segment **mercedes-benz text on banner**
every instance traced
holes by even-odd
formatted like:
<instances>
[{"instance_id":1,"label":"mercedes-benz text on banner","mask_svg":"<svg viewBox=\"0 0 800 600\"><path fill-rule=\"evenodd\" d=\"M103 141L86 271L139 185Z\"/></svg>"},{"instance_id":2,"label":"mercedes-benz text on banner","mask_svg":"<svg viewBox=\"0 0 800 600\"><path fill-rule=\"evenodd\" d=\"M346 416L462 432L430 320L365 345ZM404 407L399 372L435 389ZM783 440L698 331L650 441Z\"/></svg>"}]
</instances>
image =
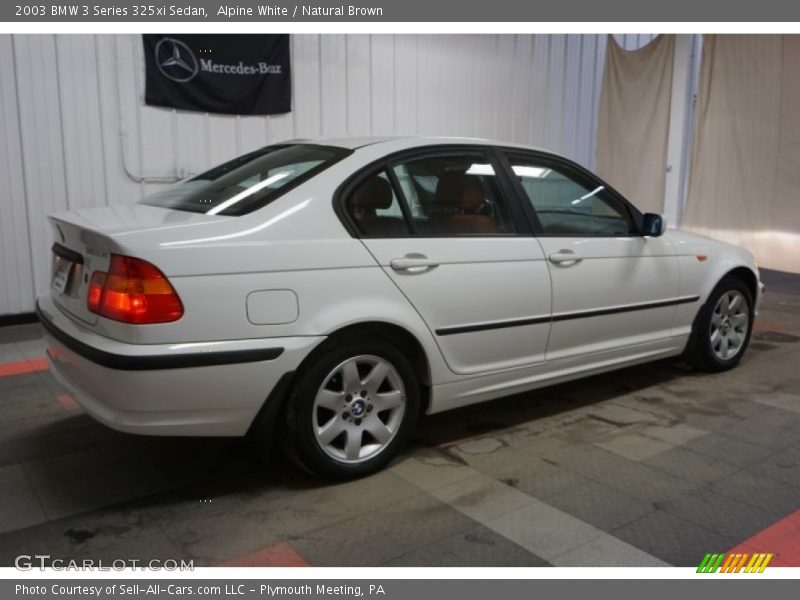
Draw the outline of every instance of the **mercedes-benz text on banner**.
<instances>
[{"instance_id":1,"label":"mercedes-benz text on banner","mask_svg":"<svg viewBox=\"0 0 800 600\"><path fill-rule=\"evenodd\" d=\"M289 35L145 34L143 40L146 69L145 104L205 112L246 115L260 115L286 113L292 110Z\"/></svg>"}]
</instances>

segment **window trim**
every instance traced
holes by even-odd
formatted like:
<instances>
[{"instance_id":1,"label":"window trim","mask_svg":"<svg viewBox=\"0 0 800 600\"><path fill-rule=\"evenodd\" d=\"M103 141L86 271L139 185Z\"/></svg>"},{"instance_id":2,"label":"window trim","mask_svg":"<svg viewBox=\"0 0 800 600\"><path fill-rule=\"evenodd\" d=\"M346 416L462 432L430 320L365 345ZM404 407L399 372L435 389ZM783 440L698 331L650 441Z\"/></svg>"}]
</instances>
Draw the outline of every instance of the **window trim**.
<instances>
[{"instance_id":1,"label":"window trim","mask_svg":"<svg viewBox=\"0 0 800 600\"><path fill-rule=\"evenodd\" d=\"M394 170L388 162L383 169L386 174L399 205L406 225L407 237L418 237L417 232L416 224L399 180Z\"/></svg>"},{"instance_id":2,"label":"window trim","mask_svg":"<svg viewBox=\"0 0 800 600\"><path fill-rule=\"evenodd\" d=\"M600 238L643 237L642 224L643 214L629 201L609 184L587 169L568 159L545 152L509 147L496 147L497 152L502 156L504 167L528 219L537 237L548 238ZM519 180L514 176L511 161L512 157L520 157L524 160L530 160L543 167L552 168L582 186L591 189L601 186L616 200L621 204L626 211L633 230L626 234L593 234L583 233L579 234L545 233L535 208Z\"/></svg>"},{"instance_id":3,"label":"window trim","mask_svg":"<svg viewBox=\"0 0 800 600\"><path fill-rule=\"evenodd\" d=\"M507 170L500 160L494 146L488 145L459 144L420 146L391 153L366 165L347 178L335 191L333 197L333 208L345 228L352 237L359 239L405 239L409 238L428 239L472 239L530 237L534 233L527 218L518 193L508 175ZM512 233L470 234L443 233L439 234L419 234L409 208L405 194L396 177L393 167L406 162L439 156L449 156L454 153L475 154L485 157L494 169L500 193L507 205L510 220L516 231ZM384 170L388 175L405 220L408 233L401 235L378 235L360 234L356 225L348 213L345 200L362 182Z\"/></svg>"}]
</instances>

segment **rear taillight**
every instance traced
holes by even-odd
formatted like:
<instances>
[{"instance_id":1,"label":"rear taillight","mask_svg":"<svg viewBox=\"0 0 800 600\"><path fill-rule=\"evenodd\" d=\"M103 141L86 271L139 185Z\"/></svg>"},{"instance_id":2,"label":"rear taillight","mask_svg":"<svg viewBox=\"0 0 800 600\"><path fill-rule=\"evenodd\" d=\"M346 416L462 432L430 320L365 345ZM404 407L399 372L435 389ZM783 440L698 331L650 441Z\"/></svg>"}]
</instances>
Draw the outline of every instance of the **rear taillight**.
<instances>
[{"instance_id":1,"label":"rear taillight","mask_svg":"<svg viewBox=\"0 0 800 600\"><path fill-rule=\"evenodd\" d=\"M149 262L135 258L117 255L111 255L108 273L96 271L91 276L87 296L87 306L90 311L110 319L133 324L149 324L171 322L180 318L183 314L183 307L179 297L168 280L161 271Z\"/></svg>"},{"instance_id":2,"label":"rear taillight","mask_svg":"<svg viewBox=\"0 0 800 600\"><path fill-rule=\"evenodd\" d=\"M106 273L98 271L95 271L92 275L89 285L87 297L87 306L90 311L99 314L103 289L106 278Z\"/></svg>"}]
</instances>

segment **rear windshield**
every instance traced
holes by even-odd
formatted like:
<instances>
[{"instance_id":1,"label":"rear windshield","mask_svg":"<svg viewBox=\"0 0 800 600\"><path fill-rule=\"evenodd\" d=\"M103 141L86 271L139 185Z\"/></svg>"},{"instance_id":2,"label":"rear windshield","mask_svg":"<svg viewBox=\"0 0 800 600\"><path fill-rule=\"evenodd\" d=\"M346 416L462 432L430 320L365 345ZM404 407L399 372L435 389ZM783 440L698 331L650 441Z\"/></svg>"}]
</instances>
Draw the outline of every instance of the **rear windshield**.
<instances>
[{"instance_id":1,"label":"rear windshield","mask_svg":"<svg viewBox=\"0 0 800 600\"><path fill-rule=\"evenodd\" d=\"M246 154L142 199L141 204L192 212L236 216L246 214L265 206L290 189L309 179L349 154L349 150L328 146L308 145L293 145L268 147Z\"/></svg>"}]
</instances>

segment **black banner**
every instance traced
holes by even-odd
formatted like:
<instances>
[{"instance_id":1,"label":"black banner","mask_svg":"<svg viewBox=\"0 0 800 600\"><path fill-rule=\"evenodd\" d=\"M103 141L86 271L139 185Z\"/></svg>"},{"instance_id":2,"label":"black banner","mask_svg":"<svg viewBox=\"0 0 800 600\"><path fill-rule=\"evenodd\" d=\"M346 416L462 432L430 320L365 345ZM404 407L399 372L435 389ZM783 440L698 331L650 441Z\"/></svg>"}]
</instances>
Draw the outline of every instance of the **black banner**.
<instances>
[{"instance_id":1,"label":"black banner","mask_svg":"<svg viewBox=\"0 0 800 600\"><path fill-rule=\"evenodd\" d=\"M145 34L143 40L146 68L146 83L145 98L146 104L181 109L224 114L257 115L285 113L291 111L291 84L289 36L284 34L274 35L170 34Z\"/></svg>"},{"instance_id":2,"label":"black banner","mask_svg":"<svg viewBox=\"0 0 800 600\"><path fill-rule=\"evenodd\" d=\"M710 582L715 575L696 575L693 568L684 570L691 579L666 578L679 569L659 569L665 575L653 574L656 569L649 569L645 579L575 579L575 569L559 569L540 578L518 579L306 579L301 574L293 579L277 579L271 568L252 568L250 578L207 579L182 577L173 579L147 579L147 574L121 573L116 578L55 579L30 577L0 581L0 597L39 600L83 600L91 598L106 600L158 600L190 597L194 600L219 600L232 597L239 600L409 600L456 598L463 600L484 600L488 598L515 598L554 597L598 600L646 597L650 600L667 600L708 597L711 586L715 595L730 600L751 600L756 595L770 600L788 598L796 594L796 583L789 568L769 568L774 577L749 579L751 575L737 576L717 576L716 582L707 584L698 582L701 577ZM612 574L616 577L633 577L634 568ZM520 567L506 577L514 577L516 572L525 573L532 569Z\"/></svg>"}]
</instances>

